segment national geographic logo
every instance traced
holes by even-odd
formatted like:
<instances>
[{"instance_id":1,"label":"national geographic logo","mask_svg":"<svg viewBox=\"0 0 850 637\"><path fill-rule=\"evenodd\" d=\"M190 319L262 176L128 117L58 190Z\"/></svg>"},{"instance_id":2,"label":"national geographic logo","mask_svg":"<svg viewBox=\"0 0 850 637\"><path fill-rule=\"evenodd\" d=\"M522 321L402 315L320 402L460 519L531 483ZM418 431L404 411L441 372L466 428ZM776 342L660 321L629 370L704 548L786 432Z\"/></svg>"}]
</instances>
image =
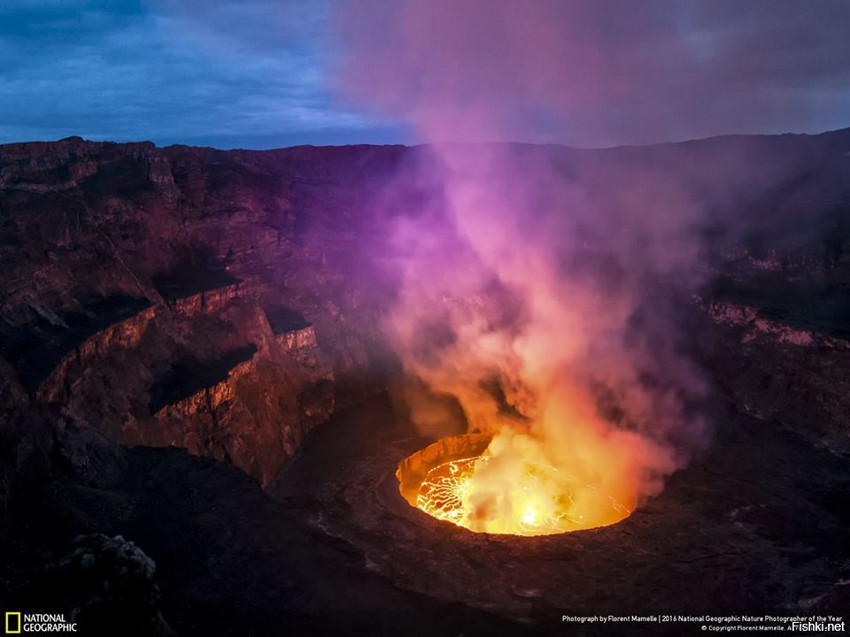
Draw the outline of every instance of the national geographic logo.
<instances>
[{"instance_id":1,"label":"national geographic logo","mask_svg":"<svg viewBox=\"0 0 850 637\"><path fill-rule=\"evenodd\" d=\"M22 621L21 616L21 612L6 612L5 617L5 630L6 634L21 634L21 625Z\"/></svg>"},{"instance_id":2,"label":"national geographic logo","mask_svg":"<svg viewBox=\"0 0 850 637\"><path fill-rule=\"evenodd\" d=\"M77 622L67 622L62 614L23 613L19 611L11 612L6 611L5 616L5 634L37 633L77 633Z\"/></svg>"}]
</instances>

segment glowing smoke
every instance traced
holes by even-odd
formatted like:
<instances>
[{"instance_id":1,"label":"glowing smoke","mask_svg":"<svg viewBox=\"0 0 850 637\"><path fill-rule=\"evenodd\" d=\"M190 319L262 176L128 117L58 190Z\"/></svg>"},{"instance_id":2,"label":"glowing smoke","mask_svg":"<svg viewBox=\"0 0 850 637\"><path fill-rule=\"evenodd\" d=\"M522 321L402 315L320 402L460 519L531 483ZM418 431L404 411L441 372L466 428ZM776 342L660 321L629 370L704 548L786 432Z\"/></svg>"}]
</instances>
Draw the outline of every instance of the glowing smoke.
<instances>
[{"instance_id":1,"label":"glowing smoke","mask_svg":"<svg viewBox=\"0 0 850 637\"><path fill-rule=\"evenodd\" d=\"M682 465L704 438L703 421L695 407L705 389L684 348L676 299L687 298L701 281L698 244L699 210L679 187L661 177L597 165L578 156L566 167L558 150L502 144L451 144L453 138L499 140L540 130L541 118L550 124L570 99L593 101L609 97L608 73L590 61L582 70L570 63L566 78L560 70L564 56L583 54L580 34L561 31L553 3L405 2L350 9L340 20L348 47L340 82L349 96L375 111L408 119L429 145L411 171L429 196L401 216L395 210L391 266L400 279L400 292L386 323L407 370L424 380L433 391L458 397L471 429L497 432L474 502L486 531L488 517L524 515L505 494L530 464L561 472L546 487L557 492L588 483L630 506L661 489L663 478ZM388 193L387 208L401 200Z\"/></svg>"}]
</instances>

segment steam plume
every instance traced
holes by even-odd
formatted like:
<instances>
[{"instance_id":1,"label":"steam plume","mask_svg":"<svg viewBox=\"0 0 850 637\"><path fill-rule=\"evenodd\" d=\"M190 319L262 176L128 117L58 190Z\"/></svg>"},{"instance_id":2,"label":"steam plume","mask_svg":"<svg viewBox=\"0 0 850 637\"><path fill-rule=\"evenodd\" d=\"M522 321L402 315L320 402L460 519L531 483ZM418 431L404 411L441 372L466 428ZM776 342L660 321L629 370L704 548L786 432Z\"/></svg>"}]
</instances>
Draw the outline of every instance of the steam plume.
<instances>
[{"instance_id":1,"label":"steam plume","mask_svg":"<svg viewBox=\"0 0 850 637\"><path fill-rule=\"evenodd\" d=\"M586 68L561 63L566 57L586 54L580 33L558 31L564 24L557 3L401 2L340 18L348 48L341 85L349 96L376 111L408 119L428 145L413 172L428 195L412 214L393 215L392 267L400 277L400 293L386 324L407 369L436 392L457 396L471 429L495 432L490 461L472 499L483 531L492 517L518 515L508 494L518 475L530 465L542 468L547 490L566 493L576 484L589 484L630 507L661 489L664 477L683 465L704 439L704 422L694 408L706 390L699 373L684 351L677 300L686 297L702 282L697 236L702 212L676 182L629 167L598 166L579 153L565 162L562 150L506 144L452 144L451 138L501 140L538 131L542 121L568 126L558 119L573 99L600 103L625 86L612 86L608 71L590 59ZM382 35L380 49L372 45L378 29Z\"/></svg>"}]
</instances>

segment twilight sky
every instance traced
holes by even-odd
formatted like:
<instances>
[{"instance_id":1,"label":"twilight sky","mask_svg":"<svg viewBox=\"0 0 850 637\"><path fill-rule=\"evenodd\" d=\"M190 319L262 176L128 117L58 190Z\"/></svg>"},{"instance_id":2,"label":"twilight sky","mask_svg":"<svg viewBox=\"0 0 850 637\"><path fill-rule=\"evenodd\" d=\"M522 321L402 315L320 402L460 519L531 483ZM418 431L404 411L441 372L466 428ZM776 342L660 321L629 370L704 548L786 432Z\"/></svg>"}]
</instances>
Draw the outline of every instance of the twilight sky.
<instances>
[{"instance_id":1,"label":"twilight sky","mask_svg":"<svg viewBox=\"0 0 850 637\"><path fill-rule=\"evenodd\" d=\"M3 0L0 8L0 143L82 136L91 139L259 148L304 144L389 143L418 141L412 130L423 130L422 112L442 114L440 131L455 140L509 139L591 146L668 141L728 133L816 132L850 126L850 0L644 0L633 2L610 0L355 0ZM468 112L491 114L509 127L477 126L462 115Z\"/></svg>"}]
</instances>

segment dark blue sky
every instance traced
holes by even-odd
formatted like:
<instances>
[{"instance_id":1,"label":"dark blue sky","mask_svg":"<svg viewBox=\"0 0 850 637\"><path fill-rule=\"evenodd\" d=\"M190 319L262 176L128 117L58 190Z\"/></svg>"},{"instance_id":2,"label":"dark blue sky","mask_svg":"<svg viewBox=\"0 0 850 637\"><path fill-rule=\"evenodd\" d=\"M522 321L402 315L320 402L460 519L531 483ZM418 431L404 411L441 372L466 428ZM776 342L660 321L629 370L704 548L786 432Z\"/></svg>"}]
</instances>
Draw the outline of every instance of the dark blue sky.
<instances>
[{"instance_id":1,"label":"dark blue sky","mask_svg":"<svg viewBox=\"0 0 850 637\"><path fill-rule=\"evenodd\" d=\"M3 0L0 7L0 142L49 140L77 134L93 140L151 140L161 145L180 143L221 147L266 148L299 144L393 143L412 140L400 123L367 116L333 96L327 78L332 59L340 54L332 26L333 2L298 0ZM850 126L850 3L846 0L731 2L720 0L668 2L653 0L645 5L660 15L675 15L675 20L654 20L641 25L641 51L629 50L646 70L649 95L673 52L663 45L672 32L694 57L676 67L687 77L689 64L700 64L699 82L718 81L711 94L724 103L701 118L700 105L708 102L699 92L667 130L640 131L639 118L629 118L630 104L608 105L609 124L600 118L590 136L590 126L560 129L554 141L589 146L677 139L729 132L813 132ZM607 32L604 23L585 31L599 50L618 46L618 32ZM660 106L642 96L634 111L650 118ZM594 112L573 114L573 121L593 121ZM727 90L734 76L734 100ZM384 54L392 60L393 50L388 47Z\"/></svg>"},{"instance_id":2,"label":"dark blue sky","mask_svg":"<svg viewBox=\"0 0 850 637\"><path fill-rule=\"evenodd\" d=\"M404 137L398 127L368 121L352 110L335 103L323 87L321 70L326 6L304 2L289 2L293 16L277 23L270 18L280 14L281 2L150 3L133 0L4 0L0 4L0 142L48 140L76 134L93 140L152 140L161 145L177 143L231 147L263 148L306 143L331 144L398 141Z\"/></svg>"}]
</instances>

